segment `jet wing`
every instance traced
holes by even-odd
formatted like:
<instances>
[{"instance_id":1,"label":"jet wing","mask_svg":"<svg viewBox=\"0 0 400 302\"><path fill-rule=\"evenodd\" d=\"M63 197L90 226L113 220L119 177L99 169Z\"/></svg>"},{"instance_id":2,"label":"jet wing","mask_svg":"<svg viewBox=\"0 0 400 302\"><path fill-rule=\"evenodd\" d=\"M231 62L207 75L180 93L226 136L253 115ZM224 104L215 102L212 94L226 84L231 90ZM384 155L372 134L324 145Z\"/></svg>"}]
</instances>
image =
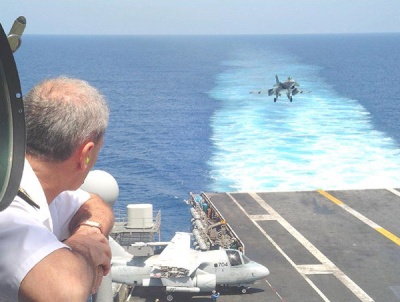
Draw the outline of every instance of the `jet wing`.
<instances>
[{"instance_id":1,"label":"jet wing","mask_svg":"<svg viewBox=\"0 0 400 302\"><path fill-rule=\"evenodd\" d=\"M151 272L152 277L182 277L191 275L199 266L200 262L196 256L195 251L190 248L190 239L191 233L177 232L165 249L161 253L156 260L153 265L152 274Z\"/></svg>"},{"instance_id":2,"label":"jet wing","mask_svg":"<svg viewBox=\"0 0 400 302\"><path fill-rule=\"evenodd\" d=\"M250 94L269 94L269 90L253 90L255 91L250 91Z\"/></svg>"}]
</instances>

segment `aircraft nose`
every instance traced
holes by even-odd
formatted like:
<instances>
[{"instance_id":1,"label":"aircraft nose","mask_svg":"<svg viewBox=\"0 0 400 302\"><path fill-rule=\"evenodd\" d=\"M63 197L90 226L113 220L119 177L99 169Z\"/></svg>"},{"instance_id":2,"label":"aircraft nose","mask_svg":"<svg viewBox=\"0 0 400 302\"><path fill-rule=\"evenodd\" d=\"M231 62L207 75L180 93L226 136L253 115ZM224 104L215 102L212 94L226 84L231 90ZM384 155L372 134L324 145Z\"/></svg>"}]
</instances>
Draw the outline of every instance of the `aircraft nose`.
<instances>
[{"instance_id":1,"label":"aircraft nose","mask_svg":"<svg viewBox=\"0 0 400 302\"><path fill-rule=\"evenodd\" d=\"M259 263L257 269L253 271L253 277L258 278L256 279L261 279L267 277L270 273L270 272L267 267L264 266L260 264Z\"/></svg>"}]
</instances>

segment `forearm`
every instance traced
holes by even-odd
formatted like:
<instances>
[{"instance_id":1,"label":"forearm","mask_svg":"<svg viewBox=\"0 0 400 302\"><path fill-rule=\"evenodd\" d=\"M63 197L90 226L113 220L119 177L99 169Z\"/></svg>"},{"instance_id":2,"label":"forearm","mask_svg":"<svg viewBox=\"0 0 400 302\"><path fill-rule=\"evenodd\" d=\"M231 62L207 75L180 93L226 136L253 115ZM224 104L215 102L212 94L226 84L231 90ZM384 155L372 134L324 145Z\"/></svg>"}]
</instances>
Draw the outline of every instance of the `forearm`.
<instances>
[{"instance_id":1,"label":"forearm","mask_svg":"<svg viewBox=\"0 0 400 302\"><path fill-rule=\"evenodd\" d=\"M73 253L84 262L82 269L86 271L88 275L92 275L92 278L88 278L92 283L92 293L96 292L103 277L108 274L110 270L111 252L107 238L114 224L114 216L111 207L96 195L90 194L91 198L81 206L72 218L69 225L70 237L64 241L72 250ZM88 220L100 223L100 229L81 224Z\"/></svg>"},{"instance_id":2,"label":"forearm","mask_svg":"<svg viewBox=\"0 0 400 302\"><path fill-rule=\"evenodd\" d=\"M99 197L97 195L91 194L90 199L82 205L71 220L69 227L70 233L73 234L82 223L88 220L94 221L100 223L101 227L101 233L107 237L111 230L113 226L114 222L114 215L111 207L106 203Z\"/></svg>"}]
</instances>

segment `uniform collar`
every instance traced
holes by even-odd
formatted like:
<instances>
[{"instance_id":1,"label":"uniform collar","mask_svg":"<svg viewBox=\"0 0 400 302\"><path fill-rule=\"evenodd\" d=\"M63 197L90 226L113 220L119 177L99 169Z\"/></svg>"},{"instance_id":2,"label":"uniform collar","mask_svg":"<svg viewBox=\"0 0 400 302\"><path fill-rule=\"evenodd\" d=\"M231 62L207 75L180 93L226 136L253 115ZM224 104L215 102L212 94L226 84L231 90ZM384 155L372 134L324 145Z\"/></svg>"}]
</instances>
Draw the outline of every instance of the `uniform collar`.
<instances>
[{"instance_id":1,"label":"uniform collar","mask_svg":"<svg viewBox=\"0 0 400 302\"><path fill-rule=\"evenodd\" d=\"M53 227L52 221L50 213L45 194L40 183L29 162L25 159L24 167L20 187L22 187L35 203L40 207L37 211L39 215L40 219L47 228L52 231Z\"/></svg>"}]
</instances>

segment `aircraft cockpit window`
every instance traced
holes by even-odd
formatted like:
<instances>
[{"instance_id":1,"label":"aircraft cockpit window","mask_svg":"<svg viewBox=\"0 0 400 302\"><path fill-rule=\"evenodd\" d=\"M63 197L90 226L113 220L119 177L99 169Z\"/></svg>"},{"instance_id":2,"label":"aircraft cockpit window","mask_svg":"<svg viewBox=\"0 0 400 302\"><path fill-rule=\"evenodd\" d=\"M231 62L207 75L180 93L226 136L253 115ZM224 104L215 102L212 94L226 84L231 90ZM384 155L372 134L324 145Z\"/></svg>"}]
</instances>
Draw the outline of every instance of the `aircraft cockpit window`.
<instances>
[{"instance_id":1,"label":"aircraft cockpit window","mask_svg":"<svg viewBox=\"0 0 400 302\"><path fill-rule=\"evenodd\" d=\"M239 252L235 250L226 250L227 255L230 262L231 266L235 266L242 265L242 261Z\"/></svg>"},{"instance_id":2,"label":"aircraft cockpit window","mask_svg":"<svg viewBox=\"0 0 400 302\"><path fill-rule=\"evenodd\" d=\"M248 257L243 254L242 253L243 262L246 264L250 262L251 261Z\"/></svg>"}]
</instances>

